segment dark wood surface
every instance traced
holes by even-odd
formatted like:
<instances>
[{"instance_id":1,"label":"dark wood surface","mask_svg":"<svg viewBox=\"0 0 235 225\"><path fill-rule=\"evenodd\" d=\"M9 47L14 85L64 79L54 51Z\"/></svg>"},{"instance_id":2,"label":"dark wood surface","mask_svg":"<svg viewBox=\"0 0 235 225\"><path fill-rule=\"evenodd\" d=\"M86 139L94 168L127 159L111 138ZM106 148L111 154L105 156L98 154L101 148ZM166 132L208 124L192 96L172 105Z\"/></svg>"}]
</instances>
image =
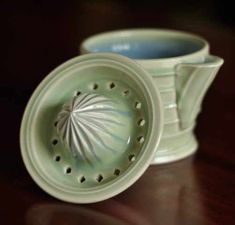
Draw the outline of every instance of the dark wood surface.
<instances>
[{"instance_id":1,"label":"dark wood surface","mask_svg":"<svg viewBox=\"0 0 235 225\"><path fill-rule=\"evenodd\" d=\"M1 27L1 77L0 90L1 120L0 191L0 225L17 224L42 225L53 224L61 225L74 224L91 224L166 225L230 225L235 224L235 62L235 29L217 20L209 14L210 2L194 10L185 11L183 7L176 4L166 9L162 4L156 5L137 5L129 3L110 1L87 1L66 3L67 1L4 1L0 3ZM31 93L41 80L55 67L64 61L77 55L79 41L92 34L104 31L129 27L164 27L190 31L204 36L211 44L211 52L224 58L225 63L204 100L202 113L199 117L196 132L200 145L196 155L172 164L161 166L151 166L140 180L123 193L107 201L88 205L79 205L63 203L51 197L38 188L26 171L21 159L18 137L21 118L24 108Z\"/></svg>"}]
</instances>

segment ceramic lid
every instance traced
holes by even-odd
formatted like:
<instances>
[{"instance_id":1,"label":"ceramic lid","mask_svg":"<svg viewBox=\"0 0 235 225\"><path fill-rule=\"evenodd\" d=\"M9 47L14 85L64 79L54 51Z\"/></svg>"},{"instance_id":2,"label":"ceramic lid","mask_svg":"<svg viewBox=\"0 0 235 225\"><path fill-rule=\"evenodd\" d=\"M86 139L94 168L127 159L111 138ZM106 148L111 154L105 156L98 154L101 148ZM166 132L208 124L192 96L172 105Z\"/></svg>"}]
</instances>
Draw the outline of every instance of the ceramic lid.
<instances>
[{"instance_id":1,"label":"ceramic lid","mask_svg":"<svg viewBox=\"0 0 235 225\"><path fill-rule=\"evenodd\" d=\"M163 119L160 95L151 78L137 63L123 56L110 53L96 53L77 57L63 64L50 73L41 83L34 92L27 106L23 117L21 129L21 151L24 162L31 176L40 187L52 196L65 201L77 203L87 203L101 201L116 195L131 186L144 172L150 164L158 145L162 130Z\"/></svg>"}]
</instances>

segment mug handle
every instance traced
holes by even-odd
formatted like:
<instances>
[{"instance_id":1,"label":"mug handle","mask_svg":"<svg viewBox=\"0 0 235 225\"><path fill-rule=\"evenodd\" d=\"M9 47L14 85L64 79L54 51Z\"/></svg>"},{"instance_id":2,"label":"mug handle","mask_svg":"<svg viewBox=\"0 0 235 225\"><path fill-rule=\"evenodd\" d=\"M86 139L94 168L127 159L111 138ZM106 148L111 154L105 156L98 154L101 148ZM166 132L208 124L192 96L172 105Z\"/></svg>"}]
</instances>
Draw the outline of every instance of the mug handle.
<instances>
[{"instance_id":1,"label":"mug handle","mask_svg":"<svg viewBox=\"0 0 235 225\"><path fill-rule=\"evenodd\" d=\"M192 126L197 116L200 111L202 101L208 89L215 77L218 71L222 65L224 61L221 57L210 55L206 56L204 62L200 63L182 63L177 65L175 69L176 71L176 94L177 98L178 112L180 120L181 129L185 129Z\"/></svg>"}]
</instances>

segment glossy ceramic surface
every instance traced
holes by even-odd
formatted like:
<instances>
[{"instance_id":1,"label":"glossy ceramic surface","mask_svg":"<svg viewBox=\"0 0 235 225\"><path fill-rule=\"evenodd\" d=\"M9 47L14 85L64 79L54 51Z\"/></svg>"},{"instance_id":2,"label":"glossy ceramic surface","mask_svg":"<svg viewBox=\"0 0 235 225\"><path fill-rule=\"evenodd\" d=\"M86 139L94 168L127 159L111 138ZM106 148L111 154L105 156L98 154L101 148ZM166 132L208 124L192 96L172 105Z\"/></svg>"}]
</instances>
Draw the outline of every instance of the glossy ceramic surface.
<instances>
[{"instance_id":1,"label":"glossy ceramic surface","mask_svg":"<svg viewBox=\"0 0 235 225\"><path fill-rule=\"evenodd\" d=\"M50 73L42 82L35 91L28 104L23 118L21 130L21 149L24 162L31 176L40 187L53 196L64 201L79 203L87 203L100 201L111 197L123 191L131 185L140 177L150 164L158 145L162 131L163 119L160 95L155 88L151 77L136 63L123 56L112 54L98 53L77 57L63 64Z\"/></svg>"},{"instance_id":2,"label":"glossy ceramic surface","mask_svg":"<svg viewBox=\"0 0 235 225\"><path fill-rule=\"evenodd\" d=\"M158 150L152 163L155 164L166 163L181 159L194 153L198 145L193 133L197 116L200 111L202 101L205 94L223 62L221 58L209 54L209 44L203 38L189 33L170 30L152 29L140 29L136 30L128 30L109 32L92 36L84 41L81 45L80 49L82 54L94 52L113 52L125 55L137 61L153 78L156 89L160 91L161 98L163 102L164 114L164 126L163 133Z\"/></svg>"}]
</instances>

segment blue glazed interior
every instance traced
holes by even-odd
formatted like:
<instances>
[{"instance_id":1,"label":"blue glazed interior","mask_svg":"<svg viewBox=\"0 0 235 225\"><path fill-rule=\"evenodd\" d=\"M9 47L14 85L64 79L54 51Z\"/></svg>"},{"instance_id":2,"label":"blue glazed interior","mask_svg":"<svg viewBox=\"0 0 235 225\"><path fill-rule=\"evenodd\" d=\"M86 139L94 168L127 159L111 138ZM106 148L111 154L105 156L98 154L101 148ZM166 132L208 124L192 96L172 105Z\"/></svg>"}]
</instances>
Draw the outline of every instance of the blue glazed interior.
<instances>
[{"instance_id":1,"label":"blue glazed interior","mask_svg":"<svg viewBox=\"0 0 235 225\"><path fill-rule=\"evenodd\" d=\"M88 49L91 52L112 52L121 54L130 58L137 59L148 59L167 58L181 56L193 53L201 49L203 46L202 42L197 41L189 39L175 38L163 38L165 39L147 40L120 40L114 40L106 42L102 41L103 42L97 42L89 46Z\"/></svg>"}]
</instances>

